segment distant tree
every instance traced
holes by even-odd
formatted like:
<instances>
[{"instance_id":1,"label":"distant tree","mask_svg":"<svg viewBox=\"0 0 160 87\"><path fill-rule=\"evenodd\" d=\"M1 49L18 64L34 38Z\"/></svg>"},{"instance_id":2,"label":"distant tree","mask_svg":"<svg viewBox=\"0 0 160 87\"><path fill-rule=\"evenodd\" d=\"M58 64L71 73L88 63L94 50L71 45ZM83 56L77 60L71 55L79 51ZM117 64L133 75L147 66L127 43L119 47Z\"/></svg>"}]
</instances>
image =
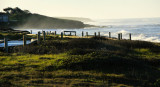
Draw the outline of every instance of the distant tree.
<instances>
[{"instance_id":1,"label":"distant tree","mask_svg":"<svg viewBox=\"0 0 160 87\"><path fill-rule=\"evenodd\" d=\"M22 10L19 8L18 7L14 8L9 7L4 9L3 9L6 13L11 14L21 15L24 14L29 14L31 12L28 10Z\"/></svg>"},{"instance_id":2,"label":"distant tree","mask_svg":"<svg viewBox=\"0 0 160 87\"><path fill-rule=\"evenodd\" d=\"M10 7L3 9L5 12L9 14L14 13L14 10Z\"/></svg>"},{"instance_id":3,"label":"distant tree","mask_svg":"<svg viewBox=\"0 0 160 87\"><path fill-rule=\"evenodd\" d=\"M29 10L24 10L23 9L24 13L28 14L31 13Z\"/></svg>"},{"instance_id":4,"label":"distant tree","mask_svg":"<svg viewBox=\"0 0 160 87\"><path fill-rule=\"evenodd\" d=\"M16 14L23 14L24 12L24 11L17 7L12 10L14 10Z\"/></svg>"}]
</instances>

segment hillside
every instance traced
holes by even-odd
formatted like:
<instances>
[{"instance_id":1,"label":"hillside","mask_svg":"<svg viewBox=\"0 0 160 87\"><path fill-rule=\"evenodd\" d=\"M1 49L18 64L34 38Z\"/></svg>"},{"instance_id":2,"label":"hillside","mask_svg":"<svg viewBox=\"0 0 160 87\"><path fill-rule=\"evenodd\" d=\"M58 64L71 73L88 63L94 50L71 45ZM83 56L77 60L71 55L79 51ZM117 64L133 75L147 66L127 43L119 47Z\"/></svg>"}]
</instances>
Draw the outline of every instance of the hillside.
<instances>
[{"instance_id":1,"label":"hillside","mask_svg":"<svg viewBox=\"0 0 160 87\"><path fill-rule=\"evenodd\" d=\"M0 52L0 87L59 87L160 87L160 43L154 43L142 41L118 40L114 40L101 37L84 38L66 38L64 37L62 41L59 36L49 35L46 37L46 41L42 41L39 45L35 43L24 46L9 47L9 53L5 53L1 47Z\"/></svg>"},{"instance_id":2,"label":"hillside","mask_svg":"<svg viewBox=\"0 0 160 87\"><path fill-rule=\"evenodd\" d=\"M88 18L76 17L57 17L55 18L65 19L78 21L85 22L92 22L94 21Z\"/></svg>"},{"instance_id":3,"label":"hillside","mask_svg":"<svg viewBox=\"0 0 160 87\"><path fill-rule=\"evenodd\" d=\"M85 26L85 24L83 22L71 20L61 19L57 18L49 17L42 15L38 14L34 14L27 10L21 10L20 8L16 7L17 8L13 8L7 7L9 8L5 8L4 11L9 14L9 20L11 21L9 25L9 27L20 28L48 28L46 29L51 28L84 28Z\"/></svg>"},{"instance_id":4,"label":"hillside","mask_svg":"<svg viewBox=\"0 0 160 87\"><path fill-rule=\"evenodd\" d=\"M17 25L16 26L12 25L13 26L19 28L49 28L47 29L54 28L84 28L85 26L82 22L78 21L68 20L61 19L49 17L37 14L30 14L28 17L24 18L26 20L17 22Z\"/></svg>"}]
</instances>

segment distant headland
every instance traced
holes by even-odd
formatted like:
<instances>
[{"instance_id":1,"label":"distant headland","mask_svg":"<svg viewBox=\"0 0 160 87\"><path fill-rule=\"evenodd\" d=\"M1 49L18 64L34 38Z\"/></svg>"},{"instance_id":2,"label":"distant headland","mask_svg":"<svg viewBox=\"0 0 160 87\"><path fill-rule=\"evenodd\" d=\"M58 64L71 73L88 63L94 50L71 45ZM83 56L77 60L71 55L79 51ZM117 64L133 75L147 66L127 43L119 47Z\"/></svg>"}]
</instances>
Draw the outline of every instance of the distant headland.
<instances>
[{"instance_id":1,"label":"distant headland","mask_svg":"<svg viewBox=\"0 0 160 87\"><path fill-rule=\"evenodd\" d=\"M23 10L17 7L16 8L12 8L8 7L9 8L3 8L4 12L1 12L0 15L1 19L0 20L1 21L0 25L1 27L4 26L14 28L21 28L28 29L26 28L39 29L56 29L61 28L59 29L67 28L71 29L78 28L93 27L97 27L97 26L86 24L85 24L80 20L84 20L86 19L92 21L92 20L85 18L63 18L49 17L47 16L34 13L31 13L31 12L27 10ZM7 21L8 19L8 22L6 21L3 22L3 16Z\"/></svg>"}]
</instances>

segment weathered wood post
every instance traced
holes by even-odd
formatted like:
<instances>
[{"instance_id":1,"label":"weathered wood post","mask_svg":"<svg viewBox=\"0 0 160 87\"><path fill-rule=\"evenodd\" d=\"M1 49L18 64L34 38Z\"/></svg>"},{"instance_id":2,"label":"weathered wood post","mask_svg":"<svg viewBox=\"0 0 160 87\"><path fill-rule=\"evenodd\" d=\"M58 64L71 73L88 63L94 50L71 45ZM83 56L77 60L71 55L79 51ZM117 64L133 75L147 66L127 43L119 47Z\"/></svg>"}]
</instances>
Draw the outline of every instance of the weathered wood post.
<instances>
[{"instance_id":1,"label":"weathered wood post","mask_svg":"<svg viewBox=\"0 0 160 87\"><path fill-rule=\"evenodd\" d=\"M49 32L47 30L47 35L49 35Z\"/></svg>"},{"instance_id":2,"label":"weathered wood post","mask_svg":"<svg viewBox=\"0 0 160 87\"><path fill-rule=\"evenodd\" d=\"M118 40L120 40L120 32L118 35Z\"/></svg>"},{"instance_id":3,"label":"weathered wood post","mask_svg":"<svg viewBox=\"0 0 160 87\"><path fill-rule=\"evenodd\" d=\"M51 35L51 31L50 30L49 35Z\"/></svg>"},{"instance_id":4,"label":"weathered wood post","mask_svg":"<svg viewBox=\"0 0 160 87\"><path fill-rule=\"evenodd\" d=\"M40 44L40 30L37 35L37 44Z\"/></svg>"},{"instance_id":5,"label":"weathered wood post","mask_svg":"<svg viewBox=\"0 0 160 87\"><path fill-rule=\"evenodd\" d=\"M44 30L43 32L43 39L45 42L46 36L45 34L46 34Z\"/></svg>"},{"instance_id":6,"label":"weathered wood post","mask_svg":"<svg viewBox=\"0 0 160 87\"><path fill-rule=\"evenodd\" d=\"M23 48L26 44L26 35L23 35Z\"/></svg>"},{"instance_id":7,"label":"weathered wood post","mask_svg":"<svg viewBox=\"0 0 160 87\"><path fill-rule=\"evenodd\" d=\"M65 31L64 33L63 31L63 35L66 35Z\"/></svg>"},{"instance_id":8,"label":"weathered wood post","mask_svg":"<svg viewBox=\"0 0 160 87\"><path fill-rule=\"evenodd\" d=\"M63 41L63 32L61 32L61 38Z\"/></svg>"},{"instance_id":9,"label":"weathered wood post","mask_svg":"<svg viewBox=\"0 0 160 87\"><path fill-rule=\"evenodd\" d=\"M75 31L75 35L76 37L76 33Z\"/></svg>"},{"instance_id":10,"label":"weathered wood post","mask_svg":"<svg viewBox=\"0 0 160 87\"><path fill-rule=\"evenodd\" d=\"M131 40L131 32L129 35L129 40Z\"/></svg>"},{"instance_id":11,"label":"weathered wood post","mask_svg":"<svg viewBox=\"0 0 160 87\"><path fill-rule=\"evenodd\" d=\"M96 31L94 34L95 38L96 36Z\"/></svg>"},{"instance_id":12,"label":"weathered wood post","mask_svg":"<svg viewBox=\"0 0 160 87\"><path fill-rule=\"evenodd\" d=\"M82 30L82 38L84 36L84 32Z\"/></svg>"},{"instance_id":13,"label":"weathered wood post","mask_svg":"<svg viewBox=\"0 0 160 87\"><path fill-rule=\"evenodd\" d=\"M98 32L98 37L100 37L100 32Z\"/></svg>"},{"instance_id":14,"label":"weathered wood post","mask_svg":"<svg viewBox=\"0 0 160 87\"><path fill-rule=\"evenodd\" d=\"M70 31L70 37L72 35Z\"/></svg>"},{"instance_id":15,"label":"weathered wood post","mask_svg":"<svg viewBox=\"0 0 160 87\"><path fill-rule=\"evenodd\" d=\"M86 36L88 37L88 32L86 32Z\"/></svg>"},{"instance_id":16,"label":"weathered wood post","mask_svg":"<svg viewBox=\"0 0 160 87\"><path fill-rule=\"evenodd\" d=\"M122 33L120 33L120 38L122 41Z\"/></svg>"},{"instance_id":17,"label":"weathered wood post","mask_svg":"<svg viewBox=\"0 0 160 87\"><path fill-rule=\"evenodd\" d=\"M32 34L32 30L30 30L30 34Z\"/></svg>"},{"instance_id":18,"label":"weathered wood post","mask_svg":"<svg viewBox=\"0 0 160 87\"><path fill-rule=\"evenodd\" d=\"M9 53L8 52L8 40L5 36L4 41L4 46L5 52Z\"/></svg>"},{"instance_id":19,"label":"weathered wood post","mask_svg":"<svg viewBox=\"0 0 160 87\"><path fill-rule=\"evenodd\" d=\"M55 37L56 35L56 30L54 33Z\"/></svg>"},{"instance_id":20,"label":"weathered wood post","mask_svg":"<svg viewBox=\"0 0 160 87\"><path fill-rule=\"evenodd\" d=\"M111 38L111 32L109 32L109 38Z\"/></svg>"}]
</instances>

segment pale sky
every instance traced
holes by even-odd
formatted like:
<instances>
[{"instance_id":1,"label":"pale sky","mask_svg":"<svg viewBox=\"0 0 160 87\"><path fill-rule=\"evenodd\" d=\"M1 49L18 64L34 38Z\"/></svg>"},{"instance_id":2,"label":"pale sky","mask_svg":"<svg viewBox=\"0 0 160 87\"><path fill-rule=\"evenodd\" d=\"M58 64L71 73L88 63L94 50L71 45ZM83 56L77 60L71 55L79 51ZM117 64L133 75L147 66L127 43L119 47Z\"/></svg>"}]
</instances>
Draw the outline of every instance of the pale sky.
<instances>
[{"instance_id":1,"label":"pale sky","mask_svg":"<svg viewBox=\"0 0 160 87\"><path fill-rule=\"evenodd\" d=\"M10 7L18 7L24 10L25 9L31 11L32 13L36 13L53 17L83 17L95 19L110 19L129 18L145 18L156 17L160 17L160 0L0 0L0 11L3 11L3 8Z\"/></svg>"}]
</instances>

